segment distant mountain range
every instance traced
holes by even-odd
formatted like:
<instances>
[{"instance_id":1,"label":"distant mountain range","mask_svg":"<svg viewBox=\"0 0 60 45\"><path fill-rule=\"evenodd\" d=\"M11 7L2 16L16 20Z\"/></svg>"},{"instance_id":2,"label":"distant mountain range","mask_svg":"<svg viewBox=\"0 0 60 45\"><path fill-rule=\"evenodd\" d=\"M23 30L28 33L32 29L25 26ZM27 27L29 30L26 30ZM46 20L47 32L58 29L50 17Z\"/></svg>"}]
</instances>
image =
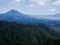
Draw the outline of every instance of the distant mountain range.
<instances>
[{"instance_id":1,"label":"distant mountain range","mask_svg":"<svg viewBox=\"0 0 60 45\"><path fill-rule=\"evenodd\" d=\"M4 14L0 14L0 20L12 21L21 22L23 21L24 23L27 19L28 21L31 17L27 15L21 13L16 10L12 10Z\"/></svg>"},{"instance_id":2,"label":"distant mountain range","mask_svg":"<svg viewBox=\"0 0 60 45\"><path fill-rule=\"evenodd\" d=\"M3 14L0 14L0 21L3 21L14 22L26 24L38 24L42 23L47 25L49 28L50 26L54 28L52 29L56 28L54 27L57 23L58 25L58 21L60 24L60 17L59 19L60 15L60 14L52 15L36 15L32 16L34 15L31 16L24 14L16 10L13 10L13 9ZM54 25L54 26L53 27L53 25ZM59 29L60 31L60 28Z\"/></svg>"},{"instance_id":3,"label":"distant mountain range","mask_svg":"<svg viewBox=\"0 0 60 45\"><path fill-rule=\"evenodd\" d=\"M47 23L49 24L49 23L55 23L55 22L59 22L59 20L53 20L54 19L50 20L50 19L46 19L50 17L50 15L49 16L39 16L38 15L36 17L33 16L31 16L18 12L17 10L14 10L12 9L12 10L10 10L10 11L3 14L0 14L0 20L10 21L11 22L11 21L14 21L18 23L25 23L26 24L26 23L46 23L47 24ZM52 17L54 17L53 15ZM38 17L36 18L36 17ZM48 17L46 18L46 17ZM39 18L39 19L38 19Z\"/></svg>"},{"instance_id":4,"label":"distant mountain range","mask_svg":"<svg viewBox=\"0 0 60 45\"><path fill-rule=\"evenodd\" d=\"M17 11L18 10L10 10L10 11L4 14L0 14L0 20L11 21L9 22L14 21L18 23L35 23L40 22L40 21L28 15L26 15Z\"/></svg>"},{"instance_id":5,"label":"distant mountain range","mask_svg":"<svg viewBox=\"0 0 60 45\"><path fill-rule=\"evenodd\" d=\"M33 15L32 17L39 19L43 19L54 20L60 20L60 14L57 14L53 15Z\"/></svg>"}]
</instances>

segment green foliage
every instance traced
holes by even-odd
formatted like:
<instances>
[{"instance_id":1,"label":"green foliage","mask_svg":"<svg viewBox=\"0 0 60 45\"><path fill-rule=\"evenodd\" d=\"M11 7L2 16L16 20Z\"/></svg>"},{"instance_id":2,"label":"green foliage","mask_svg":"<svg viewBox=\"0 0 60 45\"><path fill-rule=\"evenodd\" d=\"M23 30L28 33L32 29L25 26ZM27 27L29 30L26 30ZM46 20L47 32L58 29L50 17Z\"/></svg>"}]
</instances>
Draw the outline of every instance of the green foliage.
<instances>
[{"instance_id":1,"label":"green foliage","mask_svg":"<svg viewBox=\"0 0 60 45\"><path fill-rule=\"evenodd\" d=\"M52 30L53 29L49 29L46 25L42 24L18 24L14 22L12 22L0 21L0 45L51 45L55 45L56 42L56 45L58 44L59 41L60 43L60 39L57 38L60 38L60 35ZM55 44L53 44L53 43L54 43Z\"/></svg>"}]
</instances>

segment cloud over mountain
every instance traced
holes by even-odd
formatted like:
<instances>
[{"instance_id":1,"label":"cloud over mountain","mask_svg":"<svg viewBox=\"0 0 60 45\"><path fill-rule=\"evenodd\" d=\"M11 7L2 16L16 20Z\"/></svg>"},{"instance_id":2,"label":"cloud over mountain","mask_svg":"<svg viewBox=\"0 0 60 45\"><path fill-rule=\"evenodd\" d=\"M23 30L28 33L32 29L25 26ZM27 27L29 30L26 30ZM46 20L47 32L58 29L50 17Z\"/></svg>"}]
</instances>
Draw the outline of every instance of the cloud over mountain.
<instances>
[{"instance_id":1,"label":"cloud over mountain","mask_svg":"<svg viewBox=\"0 0 60 45\"><path fill-rule=\"evenodd\" d=\"M6 0L2 1L4 0L0 1L0 12L4 12L4 11L12 9L16 9L20 11L25 14L32 15L30 14L35 15L47 15L51 14L55 12L59 13L60 11L60 0L8 0L4 1ZM55 11L51 12L50 9L56 9L58 11ZM4 7L5 7L5 8L4 9Z\"/></svg>"},{"instance_id":2,"label":"cloud over mountain","mask_svg":"<svg viewBox=\"0 0 60 45\"><path fill-rule=\"evenodd\" d=\"M50 3L52 1L50 0L31 0L32 3L40 5L45 5Z\"/></svg>"}]
</instances>

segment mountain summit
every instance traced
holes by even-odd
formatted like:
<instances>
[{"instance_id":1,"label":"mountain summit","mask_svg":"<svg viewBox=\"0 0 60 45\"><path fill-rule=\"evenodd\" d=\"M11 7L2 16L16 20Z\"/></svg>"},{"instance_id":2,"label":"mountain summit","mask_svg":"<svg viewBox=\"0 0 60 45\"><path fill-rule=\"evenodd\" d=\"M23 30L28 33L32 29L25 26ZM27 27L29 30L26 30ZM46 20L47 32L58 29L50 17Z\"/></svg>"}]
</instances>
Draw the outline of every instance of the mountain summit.
<instances>
[{"instance_id":1,"label":"mountain summit","mask_svg":"<svg viewBox=\"0 0 60 45\"><path fill-rule=\"evenodd\" d=\"M46 24L52 23L53 23L53 22L49 20L50 21L43 19L38 19L28 15L22 13L16 10L13 10L13 9L9 11L4 14L0 14L0 20L10 21L14 21L18 23L24 23L25 24L30 23L28 24L34 23L32 24L37 23L35 24L39 23L37 24L44 23L48 23Z\"/></svg>"},{"instance_id":2,"label":"mountain summit","mask_svg":"<svg viewBox=\"0 0 60 45\"><path fill-rule=\"evenodd\" d=\"M17 12L19 11L13 9L8 12Z\"/></svg>"},{"instance_id":3,"label":"mountain summit","mask_svg":"<svg viewBox=\"0 0 60 45\"><path fill-rule=\"evenodd\" d=\"M13 9L9 11L5 14L16 15L23 15L23 14L16 10Z\"/></svg>"},{"instance_id":4,"label":"mountain summit","mask_svg":"<svg viewBox=\"0 0 60 45\"><path fill-rule=\"evenodd\" d=\"M18 12L20 11L14 10L13 9L9 11L4 14L0 14L0 20L10 21L21 22L19 23L23 22L26 23L24 22L28 23L26 22L32 22L33 20L33 18L28 15Z\"/></svg>"}]
</instances>

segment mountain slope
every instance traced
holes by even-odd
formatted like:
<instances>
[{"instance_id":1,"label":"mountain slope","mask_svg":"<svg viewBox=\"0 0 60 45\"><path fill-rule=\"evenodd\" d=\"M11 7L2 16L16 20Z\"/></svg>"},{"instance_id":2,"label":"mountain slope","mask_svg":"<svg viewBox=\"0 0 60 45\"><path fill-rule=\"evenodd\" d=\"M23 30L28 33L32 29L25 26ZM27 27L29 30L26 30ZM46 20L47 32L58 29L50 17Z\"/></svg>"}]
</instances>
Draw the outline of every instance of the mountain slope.
<instances>
[{"instance_id":1,"label":"mountain slope","mask_svg":"<svg viewBox=\"0 0 60 45\"><path fill-rule=\"evenodd\" d=\"M14 21L18 23L36 23L40 22L40 20L30 17L32 16L26 15L24 14L19 12L16 10L10 10L9 12L2 14L0 14L0 20L11 21L9 22Z\"/></svg>"},{"instance_id":2,"label":"mountain slope","mask_svg":"<svg viewBox=\"0 0 60 45\"><path fill-rule=\"evenodd\" d=\"M35 23L36 24L44 23L44 24L54 24L58 22L60 22L60 20L50 20L45 18L46 16L38 16L38 18L40 18L40 19L34 18L33 16L30 16L17 11L17 10L13 10L13 9L3 14L0 14L0 22L1 20L9 21L10 22L14 21L14 22L17 22L17 23L23 23L23 24L27 24L28 23L28 24L34 24ZM48 17L50 17L49 15ZM37 16L36 16L37 17ZM52 16L53 17L53 16ZM42 18L43 17L43 18ZM44 18L45 18L45 19Z\"/></svg>"},{"instance_id":3,"label":"mountain slope","mask_svg":"<svg viewBox=\"0 0 60 45\"><path fill-rule=\"evenodd\" d=\"M53 29L50 29L43 24L38 24L40 25L36 24L18 24L14 22L12 22L0 21L0 34L1 32L0 37L0 44L2 44L6 45L4 44L9 45L13 45L11 44L20 45L21 44L22 45L23 42L23 45L29 45L29 44L32 45L45 45L46 44L47 45L47 40L49 43L49 44L54 45L52 44L55 43L59 44L58 43L58 39L59 41L60 39L60 35L52 30ZM49 42L51 41L53 42L53 43L52 43ZM55 41L53 40L57 41L57 42L54 42ZM25 44L25 43L26 43L27 44Z\"/></svg>"},{"instance_id":4,"label":"mountain slope","mask_svg":"<svg viewBox=\"0 0 60 45\"><path fill-rule=\"evenodd\" d=\"M30 18L29 16L21 13L16 10L12 10L4 14L1 14L0 16L0 20L4 20L11 21L20 21L18 20L22 21L26 20Z\"/></svg>"}]
</instances>

